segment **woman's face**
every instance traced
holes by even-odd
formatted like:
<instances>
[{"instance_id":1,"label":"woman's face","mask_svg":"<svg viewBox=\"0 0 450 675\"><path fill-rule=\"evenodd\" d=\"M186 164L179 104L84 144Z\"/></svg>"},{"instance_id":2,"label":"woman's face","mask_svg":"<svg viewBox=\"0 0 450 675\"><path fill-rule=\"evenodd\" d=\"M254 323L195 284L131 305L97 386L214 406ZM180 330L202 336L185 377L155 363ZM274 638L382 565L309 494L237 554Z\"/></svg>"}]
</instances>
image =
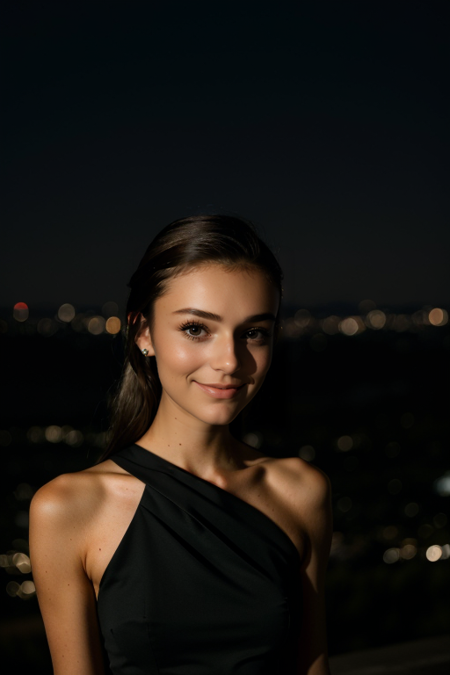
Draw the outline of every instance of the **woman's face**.
<instances>
[{"instance_id":1,"label":"woman's face","mask_svg":"<svg viewBox=\"0 0 450 675\"><path fill-rule=\"evenodd\" d=\"M167 292L155 301L152 334L148 326L136 341L140 349L147 348L155 357L162 388L161 406L165 412L174 412L176 417L182 416L187 421L200 421L208 425L224 425L230 423L255 395L263 383L272 359L274 325L279 303L279 293L259 270L228 270L217 263L196 268L170 280Z\"/></svg>"}]
</instances>

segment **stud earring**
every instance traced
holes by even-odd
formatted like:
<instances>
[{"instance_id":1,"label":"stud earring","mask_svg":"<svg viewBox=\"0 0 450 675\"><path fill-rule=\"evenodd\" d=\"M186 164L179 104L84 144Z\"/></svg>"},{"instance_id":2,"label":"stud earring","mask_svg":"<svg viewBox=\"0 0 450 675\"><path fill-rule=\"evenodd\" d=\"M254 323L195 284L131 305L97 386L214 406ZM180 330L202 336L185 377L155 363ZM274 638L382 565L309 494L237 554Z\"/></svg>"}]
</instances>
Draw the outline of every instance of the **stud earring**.
<instances>
[{"instance_id":1,"label":"stud earring","mask_svg":"<svg viewBox=\"0 0 450 675\"><path fill-rule=\"evenodd\" d=\"M147 356L149 352L147 352L149 351L145 348L141 350L143 355L146 356Z\"/></svg>"}]
</instances>

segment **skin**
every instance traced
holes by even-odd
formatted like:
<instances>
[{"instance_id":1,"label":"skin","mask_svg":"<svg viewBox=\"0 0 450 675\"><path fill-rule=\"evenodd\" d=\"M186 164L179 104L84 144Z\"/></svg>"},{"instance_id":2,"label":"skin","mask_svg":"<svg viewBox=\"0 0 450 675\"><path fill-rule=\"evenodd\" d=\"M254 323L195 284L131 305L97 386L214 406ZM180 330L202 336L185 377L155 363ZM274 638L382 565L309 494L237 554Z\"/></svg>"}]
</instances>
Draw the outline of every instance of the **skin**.
<instances>
[{"instance_id":1,"label":"skin","mask_svg":"<svg viewBox=\"0 0 450 675\"><path fill-rule=\"evenodd\" d=\"M231 436L228 425L256 394L262 385L272 360L274 321L268 318L249 322L248 317L264 314L276 315L279 301L278 292L259 270L231 270L215 264L199 267L172 279L165 294L155 301L153 329L143 319L136 345L155 357L162 386L162 397L155 419L138 444L248 502L272 519L291 539L299 552L302 563L299 569L303 594L302 605L305 618L298 642L299 662L297 675L329 675L326 647L324 600L324 579L332 532L329 481L323 473L297 457L280 459L267 457ZM55 675L102 675L103 670L96 610L96 599L102 575L134 515L145 485L109 460L86 470L60 476L41 488L32 499L30 515L30 548L35 584L51 652ZM244 385L232 399L220 399L209 396L196 383ZM204 318L178 311L186 308L194 308L219 315L220 319Z\"/></svg>"}]
</instances>

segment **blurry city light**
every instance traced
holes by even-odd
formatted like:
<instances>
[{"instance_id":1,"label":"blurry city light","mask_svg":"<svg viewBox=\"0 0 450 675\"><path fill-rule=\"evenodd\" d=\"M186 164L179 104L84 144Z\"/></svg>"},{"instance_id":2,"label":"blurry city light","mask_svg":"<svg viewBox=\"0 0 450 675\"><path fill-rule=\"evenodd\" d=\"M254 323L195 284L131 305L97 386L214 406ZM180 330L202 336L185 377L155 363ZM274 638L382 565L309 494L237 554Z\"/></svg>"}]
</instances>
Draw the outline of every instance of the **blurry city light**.
<instances>
[{"instance_id":1,"label":"blurry city light","mask_svg":"<svg viewBox=\"0 0 450 675\"><path fill-rule=\"evenodd\" d=\"M44 336L49 337L53 335L57 332L58 328L58 324L53 319L49 318L43 318L39 320L37 326L37 330L39 334Z\"/></svg>"},{"instance_id":2,"label":"blurry city light","mask_svg":"<svg viewBox=\"0 0 450 675\"><path fill-rule=\"evenodd\" d=\"M63 434L60 426L55 425L51 425L45 428L45 437L48 442L55 443L59 443L62 439Z\"/></svg>"},{"instance_id":3,"label":"blurry city light","mask_svg":"<svg viewBox=\"0 0 450 675\"><path fill-rule=\"evenodd\" d=\"M446 497L450 496L450 471L448 471L444 474L434 482L434 488L437 493L442 497Z\"/></svg>"},{"instance_id":4,"label":"blurry city light","mask_svg":"<svg viewBox=\"0 0 450 675\"><path fill-rule=\"evenodd\" d=\"M336 335L339 331L339 324L341 320L338 316L334 315L330 315L332 316L327 317L320 322L322 329L326 334L331 335Z\"/></svg>"},{"instance_id":5,"label":"blurry city light","mask_svg":"<svg viewBox=\"0 0 450 675\"><path fill-rule=\"evenodd\" d=\"M426 549L426 556L427 560L431 562L435 562L442 558L442 554L443 552L441 547L437 545L433 545Z\"/></svg>"},{"instance_id":6,"label":"blurry city light","mask_svg":"<svg viewBox=\"0 0 450 675\"><path fill-rule=\"evenodd\" d=\"M400 552L398 548L389 548L384 552L383 557L383 561L388 564L392 564L396 562L400 559Z\"/></svg>"},{"instance_id":7,"label":"blurry city light","mask_svg":"<svg viewBox=\"0 0 450 675\"><path fill-rule=\"evenodd\" d=\"M448 312L445 310L439 308L435 308L430 311L428 315L428 319L431 325L436 326L442 326L448 323Z\"/></svg>"},{"instance_id":8,"label":"blurry city light","mask_svg":"<svg viewBox=\"0 0 450 675\"><path fill-rule=\"evenodd\" d=\"M441 547L442 553L441 559L443 560L448 559L450 558L450 544L447 543Z\"/></svg>"},{"instance_id":9,"label":"blurry city light","mask_svg":"<svg viewBox=\"0 0 450 675\"><path fill-rule=\"evenodd\" d=\"M384 539L389 540L395 539L398 535L398 529L396 526L390 525L392 526L388 526L383 529L383 535Z\"/></svg>"},{"instance_id":10,"label":"blurry city light","mask_svg":"<svg viewBox=\"0 0 450 675\"><path fill-rule=\"evenodd\" d=\"M81 431L72 429L64 436L64 440L69 446L74 447L78 447L82 445L84 441L84 437Z\"/></svg>"},{"instance_id":11,"label":"blurry city light","mask_svg":"<svg viewBox=\"0 0 450 675\"><path fill-rule=\"evenodd\" d=\"M22 599L28 599L34 596L36 592L35 586L34 582L30 580L27 580L22 583L17 591L16 595Z\"/></svg>"},{"instance_id":12,"label":"blurry city light","mask_svg":"<svg viewBox=\"0 0 450 675\"><path fill-rule=\"evenodd\" d=\"M346 335L350 336L355 335L358 331L358 323L354 317L348 317L340 322L338 326L340 332Z\"/></svg>"},{"instance_id":13,"label":"blurry city light","mask_svg":"<svg viewBox=\"0 0 450 675\"><path fill-rule=\"evenodd\" d=\"M366 322L369 327L373 329L378 330L382 329L385 325L386 321L386 316L383 311L374 309L368 313L366 318Z\"/></svg>"},{"instance_id":14,"label":"blurry city light","mask_svg":"<svg viewBox=\"0 0 450 675\"><path fill-rule=\"evenodd\" d=\"M408 316L404 314L400 314L393 317L392 328L398 332L403 332L408 330L411 326L411 321Z\"/></svg>"},{"instance_id":15,"label":"blurry city light","mask_svg":"<svg viewBox=\"0 0 450 675\"><path fill-rule=\"evenodd\" d=\"M351 436L347 435L344 435L338 438L336 443L339 450L343 452L347 452L353 448L353 440Z\"/></svg>"},{"instance_id":16,"label":"blurry city light","mask_svg":"<svg viewBox=\"0 0 450 675\"><path fill-rule=\"evenodd\" d=\"M300 448L298 455L301 458L306 461L312 461L315 457L315 451L312 445L305 445Z\"/></svg>"},{"instance_id":17,"label":"blurry city light","mask_svg":"<svg viewBox=\"0 0 450 675\"><path fill-rule=\"evenodd\" d=\"M121 323L120 319L116 316L112 316L107 319L105 326L107 332L114 335L120 332L121 327Z\"/></svg>"},{"instance_id":18,"label":"blurry city light","mask_svg":"<svg viewBox=\"0 0 450 675\"><path fill-rule=\"evenodd\" d=\"M45 434L44 430L40 427L36 426L32 426L27 432L27 439L32 443L41 443L45 441Z\"/></svg>"},{"instance_id":19,"label":"blurry city light","mask_svg":"<svg viewBox=\"0 0 450 675\"><path fill-rule=\"evenodd\" d=\"M417 547L416 545L411 543L406 543L408 544L403 545L400 550L400 555L402 559L409 560L413 558L414 558L417 553Z\"/></svg>"},{"instance_id":20,"label":"blurry city light","mask_svg":"<svg viewBox=\"0 0 450 675\"><path fill-rule=\"evenodd\" d=\"M429 325L429 311L425 310L426 309L422 309L417 311L412 314L411 319L414 325L418 327L420 327L424 325Z\"/></svg>"},{"instance_id":21,"label":"blurry city light","mask_svg":"<svg viewBox=\"0 0 450 675\"><path fill-rule=\"evenodd\" d=\"M29 315L29 309L26 303L22 302L19 302L14 305L13 312L13 317L16 321L20 322L24 322L28 319Z\"/></svg>"},{"instance_id":22,"label":"blurry city light","mask_svg":"<svg viewBox=\"0 0 450 675\"><path fill-rule=\"evenodd\" d=\"M20 588L20 584L14 581L11 581L7 583L6 587L6 591L9 596L14 597L16 596Z\"/></svg>"},{"instance_id":23,"label":"blurry city light","mask_svg":"<svg viewBox=\"0 0 450 675\"><path fill-rule=\"evenodd\" d=\"M89 332L93 335L99 335L104 332L106 321L102 316L94 316L88 320L87 327Z\"/></svg>"},{"instance_id":24,"label":"blurry city light","mask_svg":"<svg viewBox=\"0 0 450 675\"><path fill-rule=\"evenodd\" d=\"M85 330L84 319L85 318L83 314L77 314L71 322L71 326L74 331L79 333L84 331Z\"/></svg>"},{"instance_id":25,"label":"blurry city light","mask_svg":"<svg viewBox=\"0 0 450 675\"><path fill-rule=\"evenodd\" d=\"M29 556L23 553L17 552L12 557L12 562L16 567L22 574L28 574L31 570L31 564Z\"/></svg>"},{"instance_id":26,"label":"blurry city light","mask_svg":"<svg viewBox=\"0 0 450 675\"><path fill-rule=\"evenodd\" d=\"M251 432L244 435L243 440L244 442L252 447L257 449L261 447L263 440L263 435L259 432Z\"/></svg>"},{"instance_id":27,"label":"blurry city light","mask_svg":"<svg viewBox=\"0 0 450 675\"><path fill-rule=\"evenodd\" d=\"M311 321L311 313L306 309L300 309L295 312L294 317L294 322L299 328L303 330L308 326Z\"/></svg>"},{"instance_id":28,"label":"blurry city light","mask_svg":"<svg viewBox=\"0 0 450 675\"><path fill-rule=\"evenodd\" d=\"M109 301L105 303L104 303L101 310L103 316L107 318L113 317L117 316L119 312L119 308L117 303L113 301Z\"/></svg>"},{"instance_id":29,"label":"blurry city light","mask_svg":"<svg viewBox=\"0 0 450 675\"><path fill-rule=\"evenodd\" d=\"M74 318L76 313L74 306L68 303L64 303L66 304L61 305L59 309L57 314L59 319L64 322L70 323Z\"/></svg>"}]
</instances>

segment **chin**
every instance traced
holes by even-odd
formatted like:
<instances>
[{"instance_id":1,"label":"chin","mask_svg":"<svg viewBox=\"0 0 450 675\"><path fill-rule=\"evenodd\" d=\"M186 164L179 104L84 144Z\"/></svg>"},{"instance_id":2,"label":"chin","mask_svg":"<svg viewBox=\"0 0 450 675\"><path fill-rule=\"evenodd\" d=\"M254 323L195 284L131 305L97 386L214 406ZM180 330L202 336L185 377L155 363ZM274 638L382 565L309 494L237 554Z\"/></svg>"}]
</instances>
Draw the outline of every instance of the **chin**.
<instances>
[{"instance_id":1,"label":"chin","mask_svg":"<svg viewBox=\"0 0 450 675\"><path fill-rule=\"evenodd\" d=\"M222 411L219 415L217 411L214 413L201 415L201 414L195 416L205 423L216 426L222 426L230 424L239 414L242 410L233 411L229 411Z\"/></svg>"}]
</instances>

